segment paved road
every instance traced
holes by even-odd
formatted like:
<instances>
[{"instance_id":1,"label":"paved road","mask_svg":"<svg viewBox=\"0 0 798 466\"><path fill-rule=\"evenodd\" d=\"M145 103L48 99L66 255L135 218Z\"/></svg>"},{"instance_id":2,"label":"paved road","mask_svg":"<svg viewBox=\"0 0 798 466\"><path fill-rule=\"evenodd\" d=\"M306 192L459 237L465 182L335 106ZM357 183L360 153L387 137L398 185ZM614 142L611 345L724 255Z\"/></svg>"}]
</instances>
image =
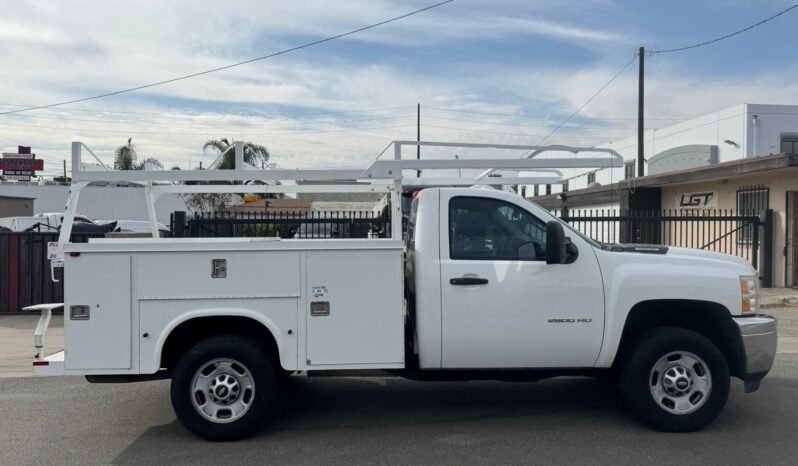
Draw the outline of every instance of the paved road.
<instances>
[{"instance_id":1,"label":"paved road","mask_svg":"<svg viewBox=\"0 0 798 466\"><path fill-rule=\"evenodd\" d=\"M615 391L593 380L577 378L555 379L532 384L489 382L451 383L419 383L393 379L296 379L281 417L256 438L232 444L211 444L193 437L176 421L168 399L168 381L121 385L90 385L82 378L0 378L0 464L202 464L227 465L243 463L316 464L388 463L392 464L557 463L667 464L798 464L798 310L768 310L780 319L780 352L774 370L756 394L744 395L740 382L734 382L729 403L720 418L706 430L691 434L664 434L650 431L625 414ZM7 377L29 372L29 341L32 322L4 319L0 331L0 357L0 366L7 366L1 375ZM50 343L56 344L61 336L57 328Z\"/></svg>"},{"instance_id":2,"label":"paved road","mask_svg":"<svg viewBox=\"0 0 798 466\"><path fill-rule=\"evenodd\" d=\"M798 452L798 354L780 354L774 373L756 394L744 395L740 383L734 383L728 406L717 422L702 432L690 434L664 434L650 431L625 415L615 392L594 380L577 378L557 379L531 384L488 382L452 383L418 383L392 379L297 379L293 384L293 397L286 402L285 413L257 437L243 442L224 444L207 443L192 436L177 423L168 401L168 381L121 385L90 385L80 378L30 379L0 379L0 463L5 464L104 464L111 463L212 464L267 463L271 464L434 463L442 464L507 463L718 464L797 464Z\"/></svg>"}]
</instances>

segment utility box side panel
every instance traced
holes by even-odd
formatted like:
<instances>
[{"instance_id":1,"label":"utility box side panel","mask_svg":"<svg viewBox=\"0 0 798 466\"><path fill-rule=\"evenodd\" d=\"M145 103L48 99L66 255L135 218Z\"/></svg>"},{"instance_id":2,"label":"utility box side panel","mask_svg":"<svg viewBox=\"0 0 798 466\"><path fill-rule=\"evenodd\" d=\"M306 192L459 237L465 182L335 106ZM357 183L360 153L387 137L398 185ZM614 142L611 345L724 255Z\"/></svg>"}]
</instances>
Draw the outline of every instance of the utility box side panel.
<instances>
[{"instance_id":1,"label":"utility box side panel","mask_svg":"<svg viewBox=\"0 0 798 466\"><path fill-rule=\"evenodd\" d=\"M138 285L138 299L149 300L157 299L236 298L258 298L297 297L299 293L299 279L300 253L296 251L193 251L187 252L141 253L135 254Z\"/></svg>"},{"instance_id":2,"label":"utility box side panel","mask_svg":"<svg viewBox=\"0 0 798 466\"><path fill-rule=\"evenodd\" d=\"M161 351L170 330L180 323L195 318L232 316L253 319L253 325L264 325L272 334L279 349L281 368L288 370L297 370L297 344L298 300L294 298L262 298L260 299L235 299L213 300L206 299L188 300L151 300L139 302L140 328L140 351L141 373L156 373L160 367Z\"/></svg>"},{"instance_id":3,"label":"utility box side panel","mask_svg":"<svg viewBox=\"0 0 798 466\"><path fill-rule=\"evenodd\" d=\"M188 251L165 253L140 253L133 255L137 285L134 297L139 310L141 373L151 373L159 370L160 352L171 331L182 323L195 318L233 316L249 318L267 328L277 343L283 368L293 370L297 363L297 332L301 274L300 265L303 253L299 251Z\"/></svg>"},{"instance_id":4,"label":"utility box side panel","mask_svg":"<svg viewBox=\"0 0 798 466\"><path fill-rule=\"evenodd\" d=\"M65 306L64 310L65 342L65 366L66 370L121 369L132 369L135 362L132 355L131 302L131 260L129 254L81 254L75 257L67 256L65 260Z\"/></svg>"},{"instance_id":5,"label":"utility box side panel","mask_svg":"<svg viewBox=\"0 0 798 466\"><path fill-rule=\"evenodd\" d=\"M306 365L310 369L367 368L395 368L404 366L403 250L398 248L393 250L307 251L307 281L305 318L307 323L306 347L307 357Z\"/></svg>"}]
</instances>

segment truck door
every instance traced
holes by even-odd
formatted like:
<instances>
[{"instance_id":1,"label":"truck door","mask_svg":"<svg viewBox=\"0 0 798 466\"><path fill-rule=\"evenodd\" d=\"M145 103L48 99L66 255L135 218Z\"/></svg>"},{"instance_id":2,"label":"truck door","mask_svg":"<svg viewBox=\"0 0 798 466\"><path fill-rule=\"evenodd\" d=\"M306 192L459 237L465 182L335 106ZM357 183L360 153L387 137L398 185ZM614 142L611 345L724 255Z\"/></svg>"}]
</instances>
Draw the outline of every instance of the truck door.
<instances>
[{"instance_id":1,"label":"truck door","mask_svg":"<svg viewBox=\"0 0 798 466\"><path fill-rule=\"evenodd\" d=\"M444 368L500 368L593 367L601 346L604 323L604 303L603 286L597 260L590 244L575 235L570 235L580 254L572 264L546 264L546 222L531 212L534 207L503 193L482 192L475 195L459 195L442 191L440 200L442 328L442 364Z\"/></svg>"}]
</instances>

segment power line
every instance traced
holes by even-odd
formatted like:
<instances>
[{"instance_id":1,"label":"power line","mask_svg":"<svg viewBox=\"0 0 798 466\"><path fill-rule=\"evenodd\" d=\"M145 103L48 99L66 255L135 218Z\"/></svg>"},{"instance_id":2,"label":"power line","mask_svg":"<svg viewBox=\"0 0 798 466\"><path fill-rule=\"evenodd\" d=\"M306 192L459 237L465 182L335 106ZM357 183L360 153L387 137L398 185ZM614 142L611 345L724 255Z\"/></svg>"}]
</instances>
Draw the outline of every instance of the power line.
<instances>
[{"instance_id":1,"label":"power line","mask_svg":"<svg viewBox=\"0 0 798 466\"><path fill-rule=\"evenodd\" d=\"M4 126L11 126L29 128L51 129L66 132L78 133L83 132L105 133L127 135L161 135L184 136L211 136L210 132L196 133L166 132L134 131L118 130L75 128L68 128L40 125L23 125L5 123ZM233 136L268 136L277 135L306 134L327 133L357 131L373 129L382 129L404 127L409 125L407 124L396 125L375 127L357 128L343 128L327 130L320 130L289 132L272 132L266 131L255 133L241 133L233 131Z\"/></svg>"},{"instance_id":2,"label":"power line","mask_svg":"<svg viewBox=\"0 0 798 466\"><path fill-rule=\"evenodd\" d=\"M550 120L552 116L546 116L522 114L513 114L490 112L456 109L437 107L425 106L426 109L436 110L441 111L485 115L506 117L520 119L535 119ZM631 118L601 118L584 116L586 117L579 117L576 119L587 119L601 121L637 121L637 117ZM680 121L686 119L686 117L672 118L646 118L650 121Z\"/></svg>"},{"instance_id":3,"label":"power line","mask_svg":"<svg viewBox=\"0 0 798 466\"><path fill-rule=\"evenodd\" d=\"M123 114L160 116L170 118L190 118L206 116L244 116L267 117L296 116L337 114L377 112L415 108L414 104L413 106L384 107L350 110L315 112L297 112L275 113L262 113L258 112L244 113L227 112L221 113L212 113L208 112L194 113L149 112L133 111L117 111L82 108L64 108L57 110L63 112L85 112L107 114ZM32 107L32 105L28 105L5 103L0 103L0 106L21 107ZM2 115L7 113L0 113Z\"/></svg>"},{"instance_id":4,"label":"power line","mask_svg":"<svg viewBox=\"0 0 798 466\"><path fill-rule=\"evenodd\" d=\"M416 115L414 114L405 114L401 115L376 117L358 119L302 121L288 121L276 123L225 122L190 122L180 123L168 122L123 120L92 119L31 115L0 115L13 118L26 117L49 120L84 122L99 122L109 124L128 124L151 125L166 125L211 126L287 126L308 125L339 124L355 122L372 121L404 118Z\"/></svg>"},{"instance_id":5,"label":"power line","mask_svg":"<svg viewBox=\"0 0 798 466\"><path fill-rule=\"evenodd\" d=\"M393 22L421 13L455 1L453 0L446 0L439 3L428 6L399 16L340 34L317 40L294 47L270 54L236 63L194 73L165 80L116 91L98 95L62 102L2 112L0 114L6 114L19 113L34 110L48 108L97 99L121 94L174 82L188 79L224 70L267 59L324 43L355 34Z\"/></svg>"},{"instance_id":6,"label":"power line","mask_svg":"<svg viewBox=\"0 0 798 466\"><path fill-rule=\"evenodd\" d=\"M595 93L586 101L580 106L566 119L546 136L537 143L537 145L541 145L551 136L566 124L584 108L591 102L619 76L638 58L636 53L629 62L628 62L614 75Z\"/></svg>"},{"instance_id":7,"label":"power line","mask_svg":"<svg viewBox=\"0 0 798 466\"><path fill-rule=\"evenodd\" d=\"M776 18L785 14L798 7L798 3L791 6L777 13L772 16L747 27L714 39L691 45L672 49L654 50L648 52L648 55L677 52L696 48L712 44L738 35L762 25Z\"/></svg>"},{"instance_id":8,"label":"power line","mask_svg":"<svg viewBox=\"0 0 798 466\"><path fill-rule=\"evenodd\" d=\"M460 128L443 126L426 124L422 123L424 127L453 130L465 132L470 132L491 134L528 137L540 137L544 135L538 134L516 133L506 132L502 132L483 130L464 128ZM576 139L598 139L608 142L619 138L615 138L603 136L558 136L559 138Z\"/></svg>"},{"instance_id":9,"label":"power line","mask_svg":"<svg viewBox=\"0 0 798 466\"><path fill-rule=\"evenodd\" d=\"M431 119L462 122L481 124L504 126L535 128L551 128L551 125L535 125L512 123L493 122L474 120L440 117L427 115L426 118ZM565 129L584 130L596 130L619 129L636 129L636 127L626 126L570 126Z\"/></svg>"}]
</instances>

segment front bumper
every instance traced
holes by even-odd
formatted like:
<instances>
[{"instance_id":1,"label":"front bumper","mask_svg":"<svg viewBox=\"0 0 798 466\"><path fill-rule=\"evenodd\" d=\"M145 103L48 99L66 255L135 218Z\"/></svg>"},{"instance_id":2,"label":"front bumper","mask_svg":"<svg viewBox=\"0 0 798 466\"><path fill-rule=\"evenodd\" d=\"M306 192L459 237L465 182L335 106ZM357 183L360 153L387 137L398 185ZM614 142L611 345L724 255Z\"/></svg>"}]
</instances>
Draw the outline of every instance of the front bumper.
<instances>
[{"instance_id":1,"label":"front bumper","mask_svg":"<svg viewBox=\"0 0 798 466\"><path fill-rule=\"evenodd\" d=\"M770 370L775 359L777 344L777 322L774 317L762 314L732 318L738 327L740 333L745 366L742 379L745 381L745 393L756 391L759 387L760 382Z\"/></svg>"}]
</instances>

